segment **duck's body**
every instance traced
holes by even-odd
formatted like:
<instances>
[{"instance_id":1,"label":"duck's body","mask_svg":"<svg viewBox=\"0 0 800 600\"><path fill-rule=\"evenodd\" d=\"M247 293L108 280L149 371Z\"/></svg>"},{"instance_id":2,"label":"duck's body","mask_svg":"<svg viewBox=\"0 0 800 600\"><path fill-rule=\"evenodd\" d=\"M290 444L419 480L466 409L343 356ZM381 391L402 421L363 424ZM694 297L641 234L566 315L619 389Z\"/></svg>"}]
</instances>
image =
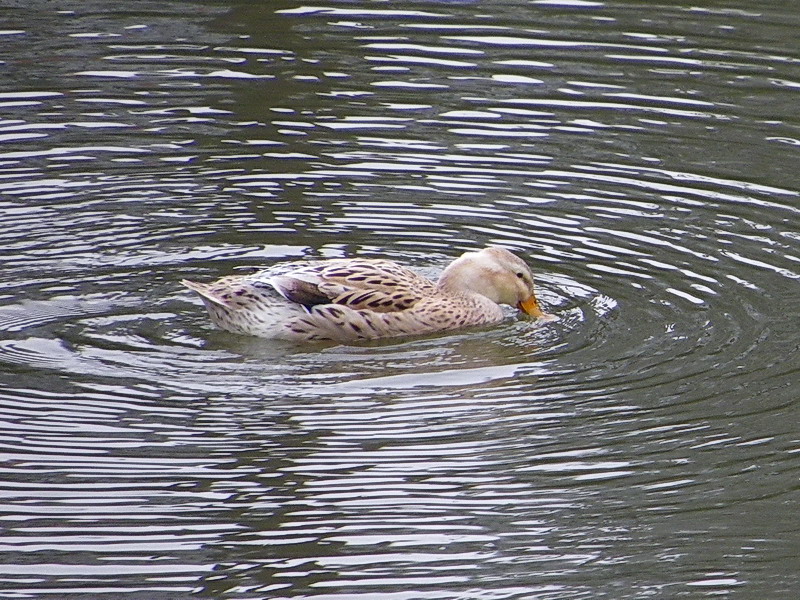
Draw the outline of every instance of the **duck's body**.
<instances>
[{"instance_id":1,"label":"duck's body","mask_svg":"<svg viewBox=\"0 0 800 600\"><path fill-rule=\"evenodd\" d=\"M534 296L531 272L523 261L505 249L492 247L477 252L466 253L446 268L436 283L392 261L355 258L281 264L250 275L225 277L211 284L181 281L200 295L213 322L223 329L237 333L297 341L335 341L344 342L424 334L499 322L505 317L499 303L515 305L532 316L543 317Z\"/></svg>"}]
</instances>

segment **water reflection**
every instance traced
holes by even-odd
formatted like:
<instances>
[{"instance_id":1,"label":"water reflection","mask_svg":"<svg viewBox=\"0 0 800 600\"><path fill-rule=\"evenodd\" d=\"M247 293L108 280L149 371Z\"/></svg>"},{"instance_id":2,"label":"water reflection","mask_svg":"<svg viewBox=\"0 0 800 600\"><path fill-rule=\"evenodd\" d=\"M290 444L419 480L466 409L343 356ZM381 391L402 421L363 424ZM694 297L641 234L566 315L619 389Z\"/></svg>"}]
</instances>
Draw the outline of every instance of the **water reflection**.
<instances>
[{"instance_id":1,"label":"water reflection","mask_svg":"<svg viewBox=\"0 0 800 600\"><path fill-rule=\"evenodd\" d=\"M416 2L403 7L336 2L312 4L85 3L71 10L10 8L0 39L7 78L0 100L3 278L0 351L4 590L20 599L50 592L81 596L280 598L615 598L697 596L791 597L798 582L793 559L797 449L794 386L797 375L798 193L791 154L796 146L796 13L785 6L680 7L510 0L503 2ZM209 279L289 259L381 255L435 276L458 252L498 243L530 258L545 306L561 320L539 326L515 317L486 330L354 346L296 347L214 331L196 301L176 285L181 277Z\"/></svg>"}]
</instances>

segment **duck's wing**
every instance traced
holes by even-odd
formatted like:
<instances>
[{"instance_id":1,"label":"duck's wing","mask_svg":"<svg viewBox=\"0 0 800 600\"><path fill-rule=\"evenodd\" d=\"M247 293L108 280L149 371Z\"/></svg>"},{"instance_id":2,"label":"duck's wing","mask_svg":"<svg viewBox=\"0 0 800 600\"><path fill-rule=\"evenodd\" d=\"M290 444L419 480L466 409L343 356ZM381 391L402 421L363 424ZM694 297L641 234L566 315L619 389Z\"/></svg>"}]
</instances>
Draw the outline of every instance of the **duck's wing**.
<instances>
[{"instance_id":1,"label":"duck's wing","mask_svg":"<svg viewBox=\"0 0 800 600\"><path fill-rule=\"evenodd\" d=\"M392 261L363 259L329 260L323 263L312 264L290 271L270 276L269 280L276 290L287 299L310 308L322 304L336 304L355 310L387 313L404 311L436 293L436 286L432 281Z\"/></svg>"}]
</instances>

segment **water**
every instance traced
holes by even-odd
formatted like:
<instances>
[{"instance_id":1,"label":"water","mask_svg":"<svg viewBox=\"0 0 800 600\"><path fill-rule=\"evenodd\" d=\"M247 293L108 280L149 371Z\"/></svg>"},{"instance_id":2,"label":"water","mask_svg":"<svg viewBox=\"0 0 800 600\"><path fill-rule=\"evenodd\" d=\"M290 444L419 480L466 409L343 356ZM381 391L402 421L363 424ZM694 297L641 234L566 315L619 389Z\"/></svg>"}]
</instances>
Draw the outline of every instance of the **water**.
<instances>
[{"instance_id":1,"label":"water","mask_svg":"<svg viewBox=\"0 0 800 600\"><path fill-rule=\"evenodd\" d=\"M4 598L375 598L388 599L789 598L798 586L800 435L797 430L799 228L797 12L792 2L691 5L506 0L497 2L159 3L5 3L0 38L0 203L3 268L0 314L0 520L0 586ZM206 280L287 259L358 255L389 257L433 276L460 251L500 243L526 256L538 277L542 303L561 320L541 325L513 317L496 328L357 346L299 347L216 332L180 278Z\"/></svg>"}]
</instances>

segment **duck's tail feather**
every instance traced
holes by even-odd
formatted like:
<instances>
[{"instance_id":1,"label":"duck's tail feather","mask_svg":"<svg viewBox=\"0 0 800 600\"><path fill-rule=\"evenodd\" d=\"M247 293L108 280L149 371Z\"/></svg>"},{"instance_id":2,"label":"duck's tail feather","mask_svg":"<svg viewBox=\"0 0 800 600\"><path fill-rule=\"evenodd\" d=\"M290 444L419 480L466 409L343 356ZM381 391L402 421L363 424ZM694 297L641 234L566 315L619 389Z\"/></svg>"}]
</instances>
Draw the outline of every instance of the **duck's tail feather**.
<instances>
[{"instance_id":1,"label":"duck's tail feather","mask_svg":"<svg viewBox=\"0 0 800 600\"><path fill-rule=\"evenodd\" d=\"M228 308L228 303L219 292L214 289L212 285L184 279L180 281L180 283L200 295L203 299L220 306Z\"/></svg>"}]
</instances>

